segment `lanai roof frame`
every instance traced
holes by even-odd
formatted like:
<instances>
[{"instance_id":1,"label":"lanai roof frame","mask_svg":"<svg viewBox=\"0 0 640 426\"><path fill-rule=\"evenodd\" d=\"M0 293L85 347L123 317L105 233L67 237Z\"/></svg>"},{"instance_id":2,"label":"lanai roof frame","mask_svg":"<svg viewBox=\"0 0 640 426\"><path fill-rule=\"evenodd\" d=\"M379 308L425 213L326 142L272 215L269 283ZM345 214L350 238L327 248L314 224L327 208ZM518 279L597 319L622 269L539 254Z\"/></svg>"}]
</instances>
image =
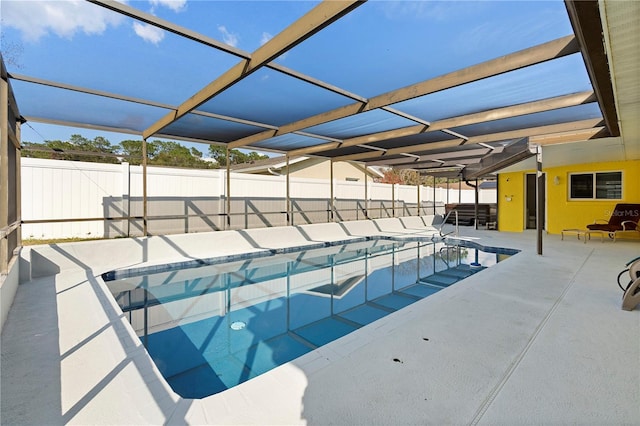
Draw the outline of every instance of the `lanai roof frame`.
<instances>
[{"instance_id":1,"label":"lanai roof frame","mask_svg":"<svg viewBox=\"0 0 640 426\"><path fill-rule=\"evenodd\" d=\"M248 135L230 141L155 132L161 120L142 130L119 129L147 137L154 136L225 145L230 148L245 147L250 149L256 146L266 151L285 152L291 157L310 154L323 156L327 148L336 151L349 147L357 147L365 151L361 154L330 155L336 161L346 160L380 163L385 157L399 155L408 159L404 166L419 163L416 152L422 154L414 144L403 151L399 147L389 148L373 145L374 142L385 140L402 143L397 137L439 130L452 136L453 140L447 140L425 143L424 149L439 151L443 149L457 150L459 146L471 143L486 143L497 137L508 137L500 132L474 137L449 129L470 120L483 123L499 117L527 115L537 111L546 111L594 102L599 95L595 89L561 95L433 121L429 121L398 109L397 105L405 100L433 92L437 92L499 74L578 53L581 49L577 38L571 35L532 47L370 98L366 98L273 62L273 58L345 15L354 12L363 2L352 2L329 5L325 2L313 9L331 8L335 13L335 17L321 18L322 12L309 12L310 18L301 18L302 23L305 19L318 20L317 27L285 39L284 45L272 51L260 48L260 52L267 52L259 64L356 102L294 122L279 126L227 115L189 109L213 93L201 95L199 100L186 100L179 107L156 103L156 106L169 110L162 120L170 122L188 113L265 129ZM341 116L348 117L376 109L405 119L418 124L343 139L308 131L311 124L332 121ZM117 2L104 0L88 0L93 3L197 42L233 55L248 63L254 60L254 55L140 11ZM607 136L611 134L601 121L580 120L565 125L525 127L514 137L533 130L543 133L529 135L547 144L586 138ZM283 149L263 143L255 144L288 133L313 138L323 143L315 142L311 145ZM56 85L34 77L11 75L16 80L38 84ZM149 101L116 95L120 99L144 104ZM567 1L567 8L574 16L576 8ZM45 117L28 117L33 120L47 122ZM297 32L295 24L287 30L290 34ZM92 93L114 97L98 90ZM91 90L74 87L80 91L91 92ZM66 124L62 121L48 120L55 123ZM216 85L219 78L208 85ZM393 163L402 164L395 157ZM603 116L604 122L612 121ZM62 89L72 88L58 85ZM105 129L109 126L95 126Z\"/></svg>"}]
</instances>

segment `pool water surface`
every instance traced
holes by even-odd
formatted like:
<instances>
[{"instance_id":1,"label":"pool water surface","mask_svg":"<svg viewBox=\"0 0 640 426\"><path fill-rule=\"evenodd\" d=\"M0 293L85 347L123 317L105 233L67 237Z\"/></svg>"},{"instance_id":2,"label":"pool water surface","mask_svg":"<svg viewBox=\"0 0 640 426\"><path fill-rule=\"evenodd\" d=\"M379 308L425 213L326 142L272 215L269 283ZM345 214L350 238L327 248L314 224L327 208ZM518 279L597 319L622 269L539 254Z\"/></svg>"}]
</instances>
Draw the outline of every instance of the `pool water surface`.
<instances>
[{"instance_id":1,"label":"pool water surface","mask_svg":"<svg viewBox=\"0 0 640 426\"><path fill-rule=\"evenodd\" d=\"M236 261L127 277L107 282L108 287L163 375L176 393L186 398L200 398L220 392L268 371L433 294L507 258L518 251L503 249L479 248L467 243L463 246L444 242L371 240L261 257L249 257Z\"/></svg>"}]
</instances>

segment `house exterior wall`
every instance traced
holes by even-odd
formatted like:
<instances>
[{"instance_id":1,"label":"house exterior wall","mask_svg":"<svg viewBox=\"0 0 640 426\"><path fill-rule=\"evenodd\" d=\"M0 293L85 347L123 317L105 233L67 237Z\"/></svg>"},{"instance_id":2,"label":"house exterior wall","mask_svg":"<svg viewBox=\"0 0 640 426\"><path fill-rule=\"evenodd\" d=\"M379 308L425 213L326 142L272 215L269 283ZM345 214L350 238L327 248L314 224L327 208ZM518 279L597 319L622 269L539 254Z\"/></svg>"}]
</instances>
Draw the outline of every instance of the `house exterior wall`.
<instances>
[{"instance_id":1,"label":"house exterior wall","mask_svg":"<svg viewBox=\"0 0 640 426\"><path fill-rule=\"evenodd\" d=\"M525 176L527 171L522 172L504 173L498 174L498 227L499 231L518 232L524 231L525 226L524 218L525 200Z\"/></svg>"},{"instance_id":2,"label":"house exterior wall","mask_svg":"<svg viewBox=\"0 0 640 426\"><path fill-rule=\"evenodd\" d=\"M546 196L546 224L547 232L551 234L558 234L564 229L585 229L587 224L593 223L597 219L608 220L617 203L640 203L640 159L631 161L590 163L549 168L542 168L547 177ZM504 231L521 232L525 227L524 219L525 199L525 176L529 173L535 173L534 169L509 173L503 173L499 175L498 206L499 230ZM591 172L607 172L611 171L622 171L622 200L569 200L569 177L570 173Z\"/></svg>"}]
</instances>

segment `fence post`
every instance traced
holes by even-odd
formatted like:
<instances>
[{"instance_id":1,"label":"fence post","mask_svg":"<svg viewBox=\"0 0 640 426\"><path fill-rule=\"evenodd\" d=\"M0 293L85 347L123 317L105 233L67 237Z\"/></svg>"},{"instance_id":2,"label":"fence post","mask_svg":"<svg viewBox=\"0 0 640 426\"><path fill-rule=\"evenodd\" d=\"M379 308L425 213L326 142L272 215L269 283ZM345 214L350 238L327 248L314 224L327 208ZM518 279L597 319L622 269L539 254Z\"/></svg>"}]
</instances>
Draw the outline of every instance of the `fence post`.
<instances>
[{"instance_id":1,"label":"fence post","mask_svg":"<svg viewBox=\"0 0 640 426\"><path fill-rule=\"evenodd\" d=\"M0 230L8 229L9 221L9 179L14 179L9 174L9 158L8 154L9 148L8 125L9 110L8 105L9 101L8 92L8 83L3 72L2 78L0 78L0 181ZM0 274L6 274L8 271L8 264L11 258L11 254L9 254L8 235L0 235ZM2 63L2 69L4 72L4 63Z\"/></svg>"},{"instance_id":2,"label":"fence post","mask_svg":"<svg viewBox=\"0 0 640 426\"><path fill-rule=\"evenodd\" d=\"M224 220L225 220L223 215L225 211L225 186L224 169L215 169L218 176L218 204L216 220L216 224L219 225L219 230L225 229ZM220 221L222 217L222 224Z\"/></svg>"},{"instance_id":3,"label":"fence post","mask_svg":"<svg viewBox=\"0 0 640 426\"><path fill-rule=\"evenodd\" d=\"M230 151L228 145L226 147L226 201L226 206L225 211L226 215L225 222L225 229L231 229L231 210L230 187L231 189L230 180Z\"/></svg>"},{"instance_id":4,"label":"fence post","mask_svg":"<svg viewBox=\"0 0 640 426\"><path fill-rule=\"evenodd\" d=\"M148 232L147 225L147 216L148 212L147 195L147 140L143 138L142 147L142 160L143 182L143 236L147 236Z\"/></svg>"},{"instance_id":5,"label":"fence post","mask_svg":"<svg viewBox=\"0 0 640 426\"><path fill-rule=\"evenodd\" d=\"M433 178L433 215L436 215L436 190L435 175Z\"/></svg>"},{"instance_id":6,"label":"fence post","mask_svg":"<svg viewBox=\"0 0 640 426\"><path fill-rule=\"evenodd\" d=\"M293 217L291 216L290 193L290 168L289 170L290 162L290 158L288 154L286 156L286 199L285 203L286 215L286 221L287 225L292 226L293 224Z\"/></svg>"},{"instance_id":7,"label":"fence post","mask_svg":"<svg viewBox=\"0 0 640 426\"><path fill-rule=\"evenodd\" d=\"M368 167L365 162L364 169L364 219L368 219L369 217L368 193L368 180L367 167Z\"/></svg>"},{"instance_id":8,"label":"fence post","mask_svg":"<svg viewBox=\"0 0 640 426\"><path fill-rule=\"evenodd\" d=\"M334 222L335 220L335 211L334 188L334 163L333 159L331 159L330 164L330 222Z\"/></svg>"},{"instance_id":9,"label":"fence post","mask_svg":"<svg viewBox=\"0 0 640 426\"><path fill-rule=\"evenodd\" d=\"M121 163L122 189L122 214L123 220L126 220L126 236L130 238L130 197L130 164L126 162Z\"/></svg>"},{"instance_id":10,"label":"fence post","mask_svg":"<svg viewBox=\"0 0 640 426\"><path fill-rule=\"evenodd\" d=\"M21 223L22 217L22 198L21 189L22 185L21 164L21 151L18 147L15 152L15 175L16 183L15 185L16 191L15 195L16 199L16 204L15 208L16 220ZM16 143L20 146L21 144L21 124L20 120L17 120L15 126ZM20 224L17 230L16 229L17 247L22 247L22 230Z\"/></svg>"},{"instance_id":11,"label":"fence post","mask_svg":"<svg viewBox=\"0 0 640 426\"><path fill-rule=\"evenodd\" d=\"M449 204L449 193L450 187L449 189L450 178L447 178L446 183L446 204Z\"/></svg>"},{"instance_id":12,"label":"fence post","mask_svg":"<svg viewBox=\"0 0 640 426\"><path fill-rule=\"evenodd\" d=\"M392 184L392 217L396 217L395 208L395 185L397 184Z\"/></svg>"}]
</instances>

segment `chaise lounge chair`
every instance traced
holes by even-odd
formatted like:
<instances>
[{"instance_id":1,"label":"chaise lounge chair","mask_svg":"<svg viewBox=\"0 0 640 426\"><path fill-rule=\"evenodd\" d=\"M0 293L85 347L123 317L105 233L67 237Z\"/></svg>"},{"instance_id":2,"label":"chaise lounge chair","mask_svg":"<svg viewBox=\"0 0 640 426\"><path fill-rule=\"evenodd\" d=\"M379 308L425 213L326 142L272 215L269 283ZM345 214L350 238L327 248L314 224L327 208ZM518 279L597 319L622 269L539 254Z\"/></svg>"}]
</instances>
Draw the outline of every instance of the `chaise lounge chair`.
<instances>
[{"instance_id":1,"label":"chaise lounge chair","mask_svg":"<svg viewBox=\"0 0 640 426\"><path fill-rule=\"evenodd\" d=\"M637 232L640 237L640 204L617 204L609 219L598 219L592 224L587 225L587 228L592 231L601 231L609 233L609 237L615 240L619 233L630 232Z\"/></svg>"}]
</instances>

